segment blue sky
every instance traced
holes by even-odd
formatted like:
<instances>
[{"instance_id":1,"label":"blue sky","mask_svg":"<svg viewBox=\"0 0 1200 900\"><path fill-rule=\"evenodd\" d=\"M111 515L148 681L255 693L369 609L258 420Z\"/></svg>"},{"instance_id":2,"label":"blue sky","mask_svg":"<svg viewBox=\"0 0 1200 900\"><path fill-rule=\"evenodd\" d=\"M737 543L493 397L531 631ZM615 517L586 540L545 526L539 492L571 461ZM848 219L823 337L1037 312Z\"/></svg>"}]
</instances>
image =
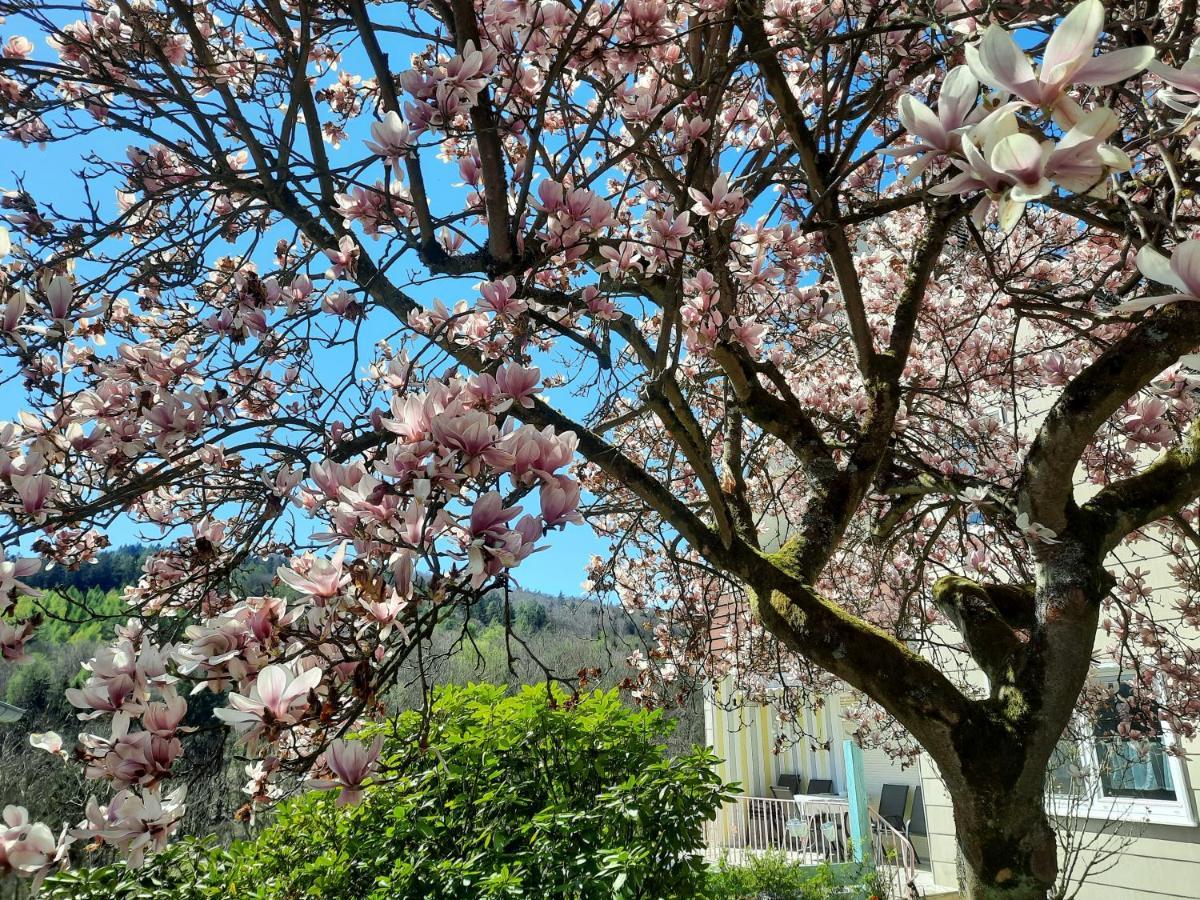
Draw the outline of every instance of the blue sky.
<instances>
[{"instance_id":1,"label":"blue sky","mask_svg":"<svg viewBox=\"0 0 1200 900\"><path fill-rule=\"evenodd\" d=\"M122 134L98 135L88 138L86 149L79 140L47 145L44 149L23 148L7 142L0 175L0 189L15 189L20 178L25 188L40 201L67 212L80 208L84 195L81 182L71 173L81 167L81 153L88 149L110 160L122 160L130 140ZM580 595L586 562L594 554L605 555L608 544L598 539L588 525L575 525L549 535L544 543L545 549L528 558L514 573L516 581L523 588L554 594ZM438 177L429 177L432 204L435 210L460 201L451 184L459 180L432 159L432 153L426 153L426 171ZM138 543L158 536L124 520L107 531L114 544ZM24 396L13 383L8 390L0 391L0 418L12 419L23 406ZM420 293L422 300L439 297L449 305L469 294L465 282L463 287L449 283ZM581 413L584 402L567 396L564 389L555 399L569 413ZM94 196L115 203L113 192L117 184L102 186L93 181L89 186ZM535 496L525 501L526 512L537 513L537 501ZM353 137L341 153L355 156L360 150L350 145L358 139ZM383 335L367 334L364 342L369 345ZM408 261L403 259L399 264L403 269Z\"/></svg>"}]
</instances>

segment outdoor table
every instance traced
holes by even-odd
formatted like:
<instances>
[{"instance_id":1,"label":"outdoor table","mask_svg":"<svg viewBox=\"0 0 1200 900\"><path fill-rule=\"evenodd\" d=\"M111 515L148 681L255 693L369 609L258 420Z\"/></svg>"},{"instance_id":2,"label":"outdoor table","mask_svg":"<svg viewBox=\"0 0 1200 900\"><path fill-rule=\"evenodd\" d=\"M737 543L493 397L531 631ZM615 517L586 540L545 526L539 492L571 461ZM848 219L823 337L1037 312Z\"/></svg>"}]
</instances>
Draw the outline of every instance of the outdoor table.
<instances>
[{"instance_id":1,"label":"outdoor table","mask_svg":"<svg viewBox=\"0 0 1200 900\"><path fill-rule=\"evenodd\" d=\"M847 797L831 794L795 794L792 799L797 803L799 814L808 818L810 831L827 850L827 855L833 857L835 861L842 861L846 846L845 837L847 826L845 820L849 813L849 802ZM824 828L826 824L831 826L832 834Z\"/></svg>"}]
</instances>

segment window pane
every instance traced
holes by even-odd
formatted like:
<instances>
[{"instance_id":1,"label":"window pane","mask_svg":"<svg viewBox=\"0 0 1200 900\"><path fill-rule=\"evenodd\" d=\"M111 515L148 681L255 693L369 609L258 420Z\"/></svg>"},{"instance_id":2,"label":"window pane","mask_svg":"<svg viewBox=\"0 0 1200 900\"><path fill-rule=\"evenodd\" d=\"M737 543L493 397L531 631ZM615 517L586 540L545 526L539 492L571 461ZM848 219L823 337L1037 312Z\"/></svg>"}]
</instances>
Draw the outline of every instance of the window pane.
<instances>
[{"instance_id":1,"label":"window pane","mask_svg":"<svg viewBox=\"0 0 1200 900\"><path fill-rule=\"evenodd\" d=\"M1102 788L1105 796L1149 799L1176 800L1176 793L1160 738L1126 739L1097 739L1096 746Z\"/></svg>"},{"instance_id":2,"label":"window pane","mask_svg":"<svg viewBox=\"0 0 1200 900\"><path fill-rule=\"evenodd\" d=\"M1174 801L1177 797L1162 741L1162 727L1155 709L1145 701L1135 704L1132 684L1126 680L1114 680L1108 684L1109 694L1101 705L1095 726L1094 739L1101 789L1104 796Z\"/></svg>"}]
</instances>

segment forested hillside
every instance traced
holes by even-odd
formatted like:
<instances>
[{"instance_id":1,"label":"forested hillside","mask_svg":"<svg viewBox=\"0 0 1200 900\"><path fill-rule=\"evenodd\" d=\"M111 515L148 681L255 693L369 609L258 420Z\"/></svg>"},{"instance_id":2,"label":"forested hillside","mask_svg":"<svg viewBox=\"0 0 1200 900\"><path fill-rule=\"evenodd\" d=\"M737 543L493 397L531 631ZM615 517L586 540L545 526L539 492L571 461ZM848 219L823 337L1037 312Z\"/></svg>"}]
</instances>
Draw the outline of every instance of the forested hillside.
<instances>
[{"instance_id":1,"label":"forested hillside","mask_svg":"<svg viewBox=\"0 0 1200 900\"><path fill-rule=\"evenodd\" d=\"M89 785L80 778L78 769L27 743L29 732L58 731L69 753L79 732L106 732L80 720L64 695L65 689L82 681L81 666L126 618L121 589L137 580L147 549L129 545L102 553L96 563L76 570L52 569L29 580L45 592L37 601L22 599L19 615L40 612L44 619L21 664L0 660L0 699L26 711L21 723L0 727L0 806L19 802L35 817L59 815L66 820L81 819ZM490 594L440 624L420 668L411 663L388 699L395 711L420 707L423 693L439 685L484 682L514 686L562 678L585 687L617 687L628 673L625 659L644 640L648 619L634 620L621 610L591 600L512 589L507 596ZM209 713L217 698L207 693L190 698L187 724L197 729L186 749L185 777L189 786L187 831L207 834L227 822L247 798L241 791L244 765ZM247 593L288 593L273 577L279 560L260 560L243 566L236 576ZM677 752L703 741L703 720L696 700L685 708L668 712L680 722L670 741ZM248 831L248 822L233 826L236 833Z\"/></svg>"}]
</instances>

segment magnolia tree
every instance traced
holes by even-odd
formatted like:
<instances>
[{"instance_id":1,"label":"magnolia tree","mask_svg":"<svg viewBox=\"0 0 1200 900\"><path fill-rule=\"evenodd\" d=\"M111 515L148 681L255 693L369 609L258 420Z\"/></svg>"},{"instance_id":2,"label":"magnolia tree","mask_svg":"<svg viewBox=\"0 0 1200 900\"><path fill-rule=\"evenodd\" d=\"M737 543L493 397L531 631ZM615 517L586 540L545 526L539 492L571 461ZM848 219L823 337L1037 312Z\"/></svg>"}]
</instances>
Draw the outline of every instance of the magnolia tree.
<instances>
[{"instance_id":1,"label":"magnolia tree","mask_svg":"<svg viewBox=\"0 0 1200 900\"><path fill-rule=\"evenodd\" d=\"M112 5L3 0L0 129L16 144L75 154L77 174L47 194L18 179L4 197L1 342L16 403L0 434L2 652L18 660L38 623L12 613L38 565L79 566L95 556L113 522L133 520L164 539L126 599L133 614L69 698L89 723L73 753L53 734L34 743L81 763L98 787L84 819L55 834L12 807L0 832L0 870L38 878L65 857L70 840L101 840L136 861L168 840L185 810L179 766L195 694L210 691L250 761L247 793L265 803L302 776L355 800L379 752L348 737L358 724L384 714L380 696L426 647L434 624L509 577L554 531L585 519L613 545L586 573L593 589L660 619L628 685L645 703L666 702L693 680L734 678L751 692L782 681L796 697L835 678L865 697L862 730L904 729L933 758L952 795L966 897L1043 897L1056 880L1055 838L1043 799L1048 760L1076 709L1096 651L1133 670L1152 720L1190 736L1200 710L1200 661L1180 630L1200 620L1200 429L1190 356L1200 345L1197 136L1200 64L1189 57L1197 17L1192 4L903 2L772 0L448 0L382 5L355 0L118 0ZM235 572L248 555L284 553L281 596L242 596ZM1139 560L1167 550L1175 586L1157 601ZM37 167L37 150L5 157Z\"/></svg>"}]
</instances>

